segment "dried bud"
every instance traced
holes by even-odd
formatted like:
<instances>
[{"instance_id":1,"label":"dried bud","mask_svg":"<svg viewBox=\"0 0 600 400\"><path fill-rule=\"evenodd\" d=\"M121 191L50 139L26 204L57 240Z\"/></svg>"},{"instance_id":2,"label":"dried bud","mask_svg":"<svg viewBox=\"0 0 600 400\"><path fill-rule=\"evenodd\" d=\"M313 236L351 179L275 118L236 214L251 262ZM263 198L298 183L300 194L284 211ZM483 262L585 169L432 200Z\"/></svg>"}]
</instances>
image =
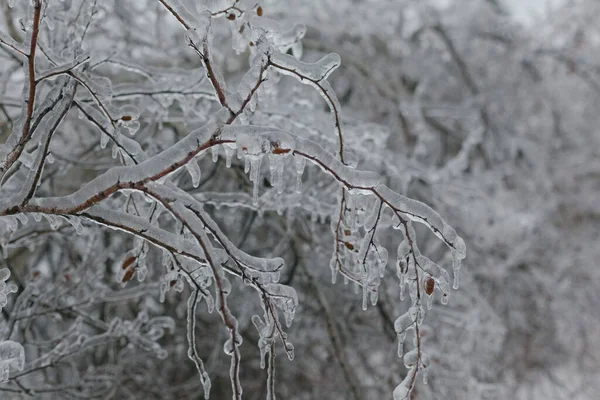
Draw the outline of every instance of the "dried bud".
<instances>
[{"instance_id":1,"label":"dried bud","mask_svg":"<svg viewBox=\"0 0 600 400\"><path fill-rule=\"evenodd\" d=\"M175 286L177 282L177 280L171 280L169 284L171 288L172 287Z\"/></svg>"},{"instance_id":2,"label":"dried bud","mask_svg":"<svg viewBox=\"0 0 600 400\"><path fill-rule=\"evenodd\" d=\"M348 236L351 235L351 230L347 229L344 230L344 235Z\"/></svg>"},{"instance_id":3,"label":"dried bud","mask_svg":"<svg viewBox=\"0 0 600 400\"><path fill-rule=\"evenodd\" d=\"M286 149L277 147L273 149L272 153L277 155L278 154L285 154L290 152L290 149Z\"/></svg>"},{"instance_id":4,"label":"dried bud","mask_svg":"<svg viewBox=\"0 0 600 400\"><path fill-rule=\"evenodd\" d=\"M435 283L434 279L432 277L428 277L425 281L425 292L427 295L431 295L434 291Z\"/></svg>"},{"instance_id":5,"label":"dried bud","mask_svg":"<svg viewBox=\"0 0 600 400\"><path fill-rule=\"evenodd\" d=\"M235 20L236 18L235 14L232 13L227 15L227 19L231 21Z\"/></svg>"},{"instance_id":6,"label":"dried bud","mask_svg":"<svg viewBox=\"0 0 600 400\"><path fill-rule=\"evenodd\" d=\"M256 12L258 16L262 16L263 14L263 10L261 6L258 6L257 10L256 8Z\"/></svg>"},{"instance_id":7,"label":"dried bud","mask_svg":"<svg viewBox=\"0 0 600 400\"><path fill-rule=\"evenodd\" d=\"M344 242L345 247L350 250L354 250L354 245L349 242Z\"/></svg>"},{"instance_id":8,"label":"dried bud","mask_svg":"<svg viewBox=\"0 0 600 400\"><path fill-rule=\"evenodd\" d=\"M135 262L136 258L135 256L131 256L129 257L123 261L122 266L121 266L123 270L128 268L129 266Z\"/></svg>"},{"instance_id":9,"label":"dried bud","mask_svg":"<svg viewBox=\"0 0 600 400\"><path fill-rule=\"evenodd\" d=\"M131 267L129 267L126 271L121 280L123 283L127 282L131 280L135 273L135 268Z\"/></svg>"},{"instance_id":10,"label":"dried bud","mask_svg":"<svg viewBox=\"0 0 600 400\"><path fill-rule=\"evenodd\" d=\"M124 121L130 121L132 120L132 116L128 115L125 115L121 117L121 120Z\"/></svg>"}]
</instances>

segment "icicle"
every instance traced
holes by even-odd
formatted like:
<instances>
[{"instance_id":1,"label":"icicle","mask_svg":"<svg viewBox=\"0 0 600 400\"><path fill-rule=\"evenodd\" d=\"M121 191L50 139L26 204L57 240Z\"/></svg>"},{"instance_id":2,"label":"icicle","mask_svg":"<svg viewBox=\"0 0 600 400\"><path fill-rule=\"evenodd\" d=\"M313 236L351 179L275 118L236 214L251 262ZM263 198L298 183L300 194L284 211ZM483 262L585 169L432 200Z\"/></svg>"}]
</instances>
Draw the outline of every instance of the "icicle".
<instances>
[{"instance_id":1,"label":"icicle","mask_svg":"<svg viewBox=\"0 0 600 400\"><path fill-rule=\"evenodd\" d=\"M456 289L455 290L459 288L459 272L461 265L461 259L457 253L453 252L452 257L453 279L453 289Z\"/></svg>"},{"instance_id":2,"label":"icicle","mask_svg":"<svg viewBox=\"0 0 600 400\"><path fill-rule=\"evenodd\" d=\"M362 307L363 311L366 311L367 310L368 302L368 285L366 281L366 279L363 280L362 291Z\"/></svg>"},{"instance_id":3,"label":"icicle","mask_svg":"<svg viewBox=\"0 0 600 400\"><path fill-rule=\"evenodd\" d=\"M215 145L211 147L212 159L213 162L217 162L219 157L219 145Z\"/></svg>"},{"instance_id":4,"label":"icicle","mask_svg":"<svg viewBox=\"0 0 600 400\"><path fill-rule=\"evenodd\" d=\"M284 164L284 160L282 156L278 155L270 154L269 157L269 165L271 176L271 182L273 186L277 188L277 193L281 194L284 190L284 182L283 178Z\"/></svg>"},{"instance_id":5,"label":"icicle","mask_svg":"<svg viewBox=\"0 0 600 400\"><path fill-rule=\"evenodd\" d=\"M226 166L227 168L231 167L232 160L235 149L228 145L224 145L224 149L226 158Z\"/></svg>"},{"instance_id":6,"label":"icicle","mask_svg":"<svg viewBox=\"0 0 600 400\"><path fill-rule=\"evenodd\" d=\"M166 293L168 290L168 284L164 281L162 282L161 282L159 290L159 301L160 303L164 303L166 295Z\"/></svg>"},{"instance_id":7,"label":"icicle","mask_svg":"<svg viewBox=\"0 0 600 400\"><path fill-rule=\"evenodd\" d=\"M197 162L193 159L185 165L188 172L189 173L192 180L192 184L195 189L199 186L201 177L201 172Z\"/></svg>"},{"instance_id":8,"label":"icicle","mask_svg":"<svg viewBox=\"0 0 600 400\"><path fill-rule=\"evenodd\" d=\"M47 214L43 214L43 215L47 220L52 230L54 230L58 229L59 223L57 218L53 215Z\"/></svg>"},{"instance_id":9,"label":"icicle","mask_svg":"<svg viewBox=\"0 0 600 400\"><path fill-rule=\"evenodd\" d=\"M295 189L297 193L300 193L302 188L302 178L303 172L305 168L306 163L306 159L302 157L298 156L297 155L294 159L296 170L297 175L296 176L296 187Z\"/></svg>"},{"instance_id":10,"label":"icicle","mask_svg":"<svg viewBox=\"0 0 600 400\"><path fill-rule=\"evenodd\" d=\"M426 305L428 310L431 310L434 296L432 295L434 294L430 294L426 295L427 299L426 301Z\"/></svg>"},{"instance_id":11,"label":"icicle","mask_svg":"<svg viewBox=\"0 0 600 400\"><path fill-rule=\"evenodd\" d=\"M100 143L100 147L103 149L105 149L107 145L110 137L103 132L101 134Z\"/></svg>"},{"instance_id":12,"label":"icicle","mask_svg":"<svg viewBox=\"0 0 600 400\"><path fill-rule=\"evenodd\" d=\"M16 218L20 221L22 225L26 225L28 223L28 219L26 215L22 213L18 213L17 215L16 213Z\"/></svg>"},{"instance_id":13,"label":"icicle","mask_svg":"<svg viewBox=\"0 0 600 400\"><path fill-rule=\"evenodd\" d=\"M290 361L294 361L293 360L295 357L295 352L294 347L292 343L286 341L285 346L285 350L288 357Z\"/></svg>"},{"instance_id":14,"label":"icicle","mask_svg":"<svg viewBox=\"0 0 600 400\"><path fill-rule=\"evenodd\" d=\"M441 298L441 302L443 305L447 305L448 303L448 295L447 293L443 293Z\"/></svg>"},{"instance_id":15,"label":"icicle","mask_svg":"<svg viewBox=\"0 0 600 400\"><path fill-rule=\"evenodd\" d=\"M52 154L50 153L48 153L46 157L46 162L49 164L53 164L55 160Z\"/></svg>"},{"instance_id":16,"label":"icicle","mask_svg":"<svg viewBox=\"0 0 600 400\"><path fill-rule=\"evenodd\" d=\"M18 220L14 216L10 215L9 216L1 217L0 221L4 222L7 226L10 231L14 233L17 230L18 226Z\"/></svg>"},{"instance_id":17,"label":"icicle","mask_svg":"<svg viewBox=\"0 0 600 400\"><path fill-rule=\"evenodd\" d=\"M270 180L272 186L275 186L276 182L277 155L269 154L268 157L269 164Z\"/></svg>"},{"instance_id":18,"label":"icicle","mask_svg":"<svg viewBox=\"0 0 600 400\"><path fill-rule=\"evenodd\" d=\"M277 182L276 185L277 193L279 194L283 193L283 192L285 188L285 184L283 176L284 170L284 160L282 159L278 161L276 172L276 178Z\"/></svg>"},{"instance_id":19,"label":"icicle","mask_svg":"<svg viewBox=\"0 0 600 400\"><path fill-rule=\"evenodd\" d=\"M244 172L247 173L249 172L250 168L250 161L248 157L245 157Z\"/></svg>"},{"instance_id":20,"label":"icicle","mask_svg":"<svg viewBox=\"0 0 600 400\"><path fill-rule=\"evenodd\" d=\"M405 289L406 285L405 280L405 275L402 275L402 279L400 285L400 300L403 301L404 301L405 297Z\"/></svg>"},{"instance_id":21,"label":"icicle","mask_svg":"<svg viewBox=\"0 0 600 400\"><path fill-rule=\"evenodd\" d=\"M378 289L377 287L373 287L370 293L370 297L372 306L376 306L377 305L378 297Z\"/></svg>"},{"instance_id":22,"label":"icicle","mask_svg":"<svg viewBox=\"0 0 600 400\"><path fill-rule=\"evenodd\" d=\"M250 156L250 155L246 158L250 160L250 179L253 183L253 205L258 205L259 186L260 174L260 168L262 159L262 155Z\"/></svg>"},{"instance_id":23,"label":"icicle","mask_svg":"<svg viewBox=\"0 0 600 400\"><path fill-rule=\"evenodd\" d=\"M141 265L139 265L136 272L137 272L137 278L139 282L143 282L148 273L148 269L145 263L141 263Z\"/></svg>"},{"instance_id":24,"label":"icicle","mask_svg":"<svg viewBox=\"0 0 600 400\"><path fill-rule=\"evenodd\" d=\"M337 250L334 245L334 254L331 259L330 262L330 267L332 274L332 284L335 284L337 280L337 271L338 273L337 267L337 263L336 252ZM344 277L344 281L347 285L346 278L346 277Z\"/></svg>"},{"instance_id":25,"label":"icicle","mask_svg":"<svg viewBox=\"0 0 600 400\"><path fill-rule=\"evenodd\" d=\"M77 235L82 235L83 233L83 227L81 223L81 221L79 217L71 216L67 218L66 218L68 222L75 230Z\"/></svg>"}]
</instances>

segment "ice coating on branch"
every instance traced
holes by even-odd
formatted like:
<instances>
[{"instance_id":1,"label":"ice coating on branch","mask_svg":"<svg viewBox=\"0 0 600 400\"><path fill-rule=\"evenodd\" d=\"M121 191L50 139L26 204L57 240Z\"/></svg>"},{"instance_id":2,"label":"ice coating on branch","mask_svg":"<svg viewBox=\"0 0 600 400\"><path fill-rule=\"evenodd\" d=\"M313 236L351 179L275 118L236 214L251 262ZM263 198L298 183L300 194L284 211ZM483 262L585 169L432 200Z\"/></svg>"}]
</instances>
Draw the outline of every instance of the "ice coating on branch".
<instances>
[{"instance_id":1,"label":"ice coating on branch","mask_svg":"<svg viewBox=\"0 0 600 400\"><path fill-rule=\"evenodd\" d=\"M410 392L409 386L412 374L414 374L416 369L415 366L407 371L407 374L404 380L394 389L393 394L393 400L405 400L409 398Z\"/></svg>"},{"instance_id":2,"label":"ice coating on branch","mask_svg":"<svg viewBox=\"0 0 600 400\"><path fill-rule=\"evenodd\" d=\"M290 133L280 130L268 127L256 126L227 126L222 129L221 139L234 141L237 148L244 155L258 155L270 153L280 154L284 154L292 152L295 146L295 139Z\"/></svg>"},{"instance_id":3,"label":"ice coating on branch","mask_svg":"<svg viewBox=\"0 0 600 400\"><path fill-rule=\"evenodd\" d=\"M353 191L356 193L361 193L361 188L372 188L378 185L380 178L378 174L368 171L361 171L350 168L342 163L332 154L327 152L319 145L315 142L308 139L301 138L297 138L295 152L303 156L317 165L326 173L332 175L343 183L347 183L359 188ZM365 193L371 193L371 191L365 191Z\"/></svg>"},{"instance_id":4,"label":"ice coating on branch","mask_svg":"<svg viewBox=\"0 0 600 400\"><path fill-rule=\"evenodd\" d=\"M85 74L79 74L78 77L83 83L86 87L91 93L95 100L106 106L110 104L112 99L112 83L109 78L97 76L90 77Z\"/></svg>"},{"instance_id":5,"label":"ice coating on branch","mask_svg":"<svg viewBox=\"0 0 600 400\"><path fill-rule=\"evenodd\" d=\"M395 211L402 213L411 220L422 223L426 226L452 250L452 254L454 258L461 260L466 257L466 246L462 238L457 234L455 230L442 219L441 216L430 207L423 203L406 197L389 189L386 185L380 184L375 189L387 200L386 204Z\"/></svg>"},{"instance_id":6,"label":"ice coating on branch","mask_svg":"<svg viewBox=\"0 0 600 400\"><path fill-rule=\"evenodd\" d=\"M192 28L196 27L196 17L182 4L180 0L163 0L162 2L183 20L184 24ZM207 11L204 7L199 11Z\"/></svg>"},{"instance_id":7,"label":"ice coating on branch","mask_svg":"<svg viewBox=\"0 0 600 400\"><path fill-rule=\"evenodd\" d=\"M276 306L283 311L286 324L289 327L294 319L295 313L298 303L297 295L295 289L290 286L273 283L265 286L266 291L269 293L269 296Z\"/></svg>"},{"instance_id":8,"label":"ice coating on branch","mask_svg":"<svg viewBox=\"0 0 600 400\"><path fill-rule=\"evenodd\" d=\"M127 104L119 108L117 113L119 116L119 122L123 129L126 129L130 135L134 135L140 127L140 123L138 120L140 115L140 111L137 107L131 104Z\"/></svg>"},{"instance_id":9,"label":"ice coating on branch","mask_svg":"<svg viewBox=\"0 0 600 400\"><path fill-rule=\"evenodd\" d=\"M257 104L257 96L255 92L255 89L262 79L263 66L261 64L250 68L244 75L237 88L238 102L240 104L236 104L236 108L240 109L244 100L249 99L247 106L249 111L254 112Z\"/></svg>"},{"instance_id":10,"label":"ice coating on branch","mask_svg":"<svg viewBox=\"0 0 600 400\"><path fill-rule=\"evenodd\" d=\"M123 167L115 167L90 181L77 191L69 195L60 197L48 197L43 199L43 206L61 208L75 206L96 195L99 191L106 190L120 182L138 182L147 180L163 172L165 168L177 162L181 162L180 167L184 165L183 160L190 159L199 152L198 143L206 143L210 137L219 128L212 124L208 124L203 127L193 131L175 145L160 153L139 163L138 165ZM32 199L31 203L34 204L41 200L36 199Z\"/></svg>"},{"instance_id":11,"label":"ice coating on branch","mask_svg":"<svg viewBox=\"0 0 600 400\"><path fill-rule=\"evenodd\" d=\"M196 346L195 332L196 320L196 311L198 302L201 298L198 294L197 289L190 294L187 305L187 329L188 351L188 356L194 363L197 369L204 392L205 399L209 398L211 386L211 381L209 376L205 369L204 364L198 354Z\"/></svg>"},{"instance_id":12,"label":"ice coating on branch","mask_svg":"<svg viewBox=\"0 0 600 400\"><path fill-rule=\"evenodd\" d=\"M239 0L204 0L201 6L197 6L197 10L199 11L202 9L199 7L205 7L213 13L221 12L234 6Z\"/></svg>"},{"instance_id":13,"label":"ice coating on branch","mask_svg":"<svg viewBox=\"0 0 600 400\"><path fill-rule=\"evenodd\" d=\"M224 344L224 353L229 356L231 356L234 352L236 347L238 347L242 344L243 340L241 335L238 333L236 333L235 338L235 348L232 338L227 339Z\"/></svg>"},{"instance_id":14,"label":"ice coating on branch","mask_svg":"<svg viewBox=\"0 0 600 400\"><path fill-rule=\"evenodd\" d=\"M90 55L86 53L87 54L82 54L78 56L73 60L66 63L55 66L42 72L37 78L38 82L49 77L57 75L65 71L72 70L88 62L90 58Z\"/></svg>"},{"instance_id":15,"label":"ice coating on branch","mask_svg":"<svg viewBox=\"0 0 600 400\"><path fill-rule=\"evenodd\" d=\"M419 361L419 353L417 349L415 348L404 354L403 359L406 368L409 368L417 365Z\"/></svg>"},{"instance_id":16,"label":"ice coating on branch","mask_svg":"<svg viewBox=\"0 0 600 400\"><path fill-rule=\"evenodd\" d=\"M174 203L174 208L181 213L190 217L185 220L193 229L203 233L206 227L212 236L224 247L226 251L218 254L215 249L215 257L214 261L220 264L226 262L230 255L240 262L242 266L257 272L261 272L273 275L268 279L272 282L277 282L280 271L284 264L283 259L278 257L272 258L261 258L252 256L244 252L236 247L221 230L216 222L211 218L209 214L202 209L202 204L192 196L186 193L179 193L182 200ZM170 197L178 195L173 189L157 184L150 184L151 189L161 196Z\"/></svg>"},{"instance_id":17,"label":"ice coating on branch","mask_svg":"<svg viewBox=\"0 0 600 400\"><path fill-rule=\"evenodd\" d=\"M54 86L44 99L38 108L45 110L55 109L56 112L60 108L55 106L61 101L65 94L69 95L73 87L73 83L68 87L70 80L63 78L59 78ZM24 114L13 126L13 129L3 145L0 145L0 163L4 162L9 151L15 147L19 141L24 124ZM46 123L38 126L33 125L31 128L33 133L32 137L37 139L41 136L40 132L49 132L48 127L53 124ZM23 151L21 158L25 164L29 169L33 165L32 161L33 157ZM2 169L4 165L0 164L0 179L2 176ZM54 118L61 113L54 112ZM25 86L29 85L26 82Z\"/></svg>"},{"instance_id":18,"label":"ice coating on branch","mask_svg":"<svg viewBox=\"0 0 600 400\"><path fill-rule=\"evenodd\" d=\"M191 240L159 228L153 224L149 223L147 219L99 206L94 206L81 215L84 217L91 219L97 223L104 224L113 229L119 229L118 226L126 226L130 229L139 232L144 232L143 237L154 239L158 242L166 245L170 251L177 253L193 255L200 258L204 257L203 251L195 242ZM127 233L132 231L124 230Z\"/></svg>"},{"instance_id":19,"label":"ice coating on branch","mask_svg":"<svg viewBox=\"0 0 600 400\"><path fill-rule=\"evenodd\" d=\"M396 319L394 323L394 328L397 334L398 340L398 356L402 358L403 352L403 344L406 337L407 333L410 329L414 329L415 322L416 320L417 310L415 307L411 307L407 312Z\"/></svg>"},{"instance_id":20,"label":"ice coating on branch","mask_svg":"<svg viewBox=\"0 0 600 400\"><path fill-rule=\"evenodd\" d=\"M24 348L20 343L8 340L6 341L0 342L0 383L5 382L8 380L11 368L14 370L23 371L25 360Z\"/></svg>"},{"instance_id":21,"label":"ice coating on branch","mask_svg":"<svg viewBox=\"0 0 600 400\"><path fill-rule=\"evenodd\" d=\"M21 44L15 41L13 38L6 34L1 31L0 32L0 41L4 42L5 43L12 48L16 49L24 54L28 54L28 49L27 49ZM16 1L14 0L8 2L10 6L10 3Z\"/></svg>"},{"instance_id":22,"label":"ice coating on branch","mask_svg":"<svg viewBox=\"0 0 600 400\"><path fill-rule=\"evenodd\" d=\"M271 56L271 60L278 69L280 73L292 76L304 83L309 84L313 84L318 83L326 79L341 64L341 60L338 54L334 53L330 53L314 63L308 63L297 60L295 57L281 53L276 53Z\"/></svg>"},{"instance_id":23,"label":"ice coating on branch","mask_svg":"<svg viewBox=\"0 0 600 400\"><path fill-rule=\"evenodd\" d=\"M246 38L253 42L262 44L265 40L281 52L284 53L291 49L295 57L300 58L302 49L300 41L306 34L306 26L302 24L297 24L289 28L267 17L252 14L248 20L248 25L251 30L251 34Z\"/></svg>"}]
</instances>

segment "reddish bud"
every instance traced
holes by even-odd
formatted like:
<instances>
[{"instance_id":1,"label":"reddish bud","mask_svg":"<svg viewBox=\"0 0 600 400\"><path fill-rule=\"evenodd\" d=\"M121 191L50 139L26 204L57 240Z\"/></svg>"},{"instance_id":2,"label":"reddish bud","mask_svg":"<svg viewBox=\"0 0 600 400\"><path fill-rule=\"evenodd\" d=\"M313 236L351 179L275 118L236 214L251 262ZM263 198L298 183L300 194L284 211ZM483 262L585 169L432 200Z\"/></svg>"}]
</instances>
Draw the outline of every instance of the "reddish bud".
<instances>
[{"instance_id":1,"label":"reddish bud","mask_svg":"<svg viewBox=\"0 0 600 400\"><path fill-rule=\"evenodd\" d=\"M122 281L123 283L127 282L131 280L135 273L135 268L131 267L129 267L125 273L122 278Z\"/></svg>"},{"instance_id":2,"label":"reddish bud","mask_svg":"<svg viewBox=\"0 0 600 400\"><path fill-rule=\"evenodd\" d=\"M129 257L123 261L122 265L122 269L126 269L132 264L135 262L136 258L135 256L131 256Z\"/></svg>"},{"instance_id":3,"label":"reddish bud","mask_svg":"<svg viewBox=\"0 0 600 400\"><path fill-rule=\"evenodd\" d=\"M432 277L428 277L425 281L425 292L427 295L431 295L434 291L435 283L434 279Z\"/></svg>"},{"instance_id":4,"label":"reddish bud","mask_svg":"<svg viewBox=\"0 0 600 400\"><path fill-rule=\"evenodd\" d=\"M285 154L290 152L290 149L286 149L277 147L273 149L272 153L277 155L278 154Z\"/></svg>"},{"instance_id":5,"label":"reddish bud","mask_svg":"<svg viewBox=\"0 0 600 400\"><path fill-rule=\"evenodd\" d=\"M263 14L263 10L261 6L259 6L256 10L256 12L258 16L262 16Z\"/></svg>"}]
</instances>

